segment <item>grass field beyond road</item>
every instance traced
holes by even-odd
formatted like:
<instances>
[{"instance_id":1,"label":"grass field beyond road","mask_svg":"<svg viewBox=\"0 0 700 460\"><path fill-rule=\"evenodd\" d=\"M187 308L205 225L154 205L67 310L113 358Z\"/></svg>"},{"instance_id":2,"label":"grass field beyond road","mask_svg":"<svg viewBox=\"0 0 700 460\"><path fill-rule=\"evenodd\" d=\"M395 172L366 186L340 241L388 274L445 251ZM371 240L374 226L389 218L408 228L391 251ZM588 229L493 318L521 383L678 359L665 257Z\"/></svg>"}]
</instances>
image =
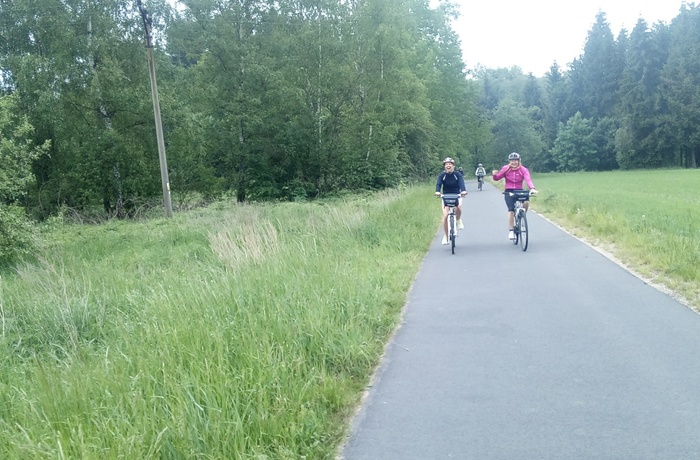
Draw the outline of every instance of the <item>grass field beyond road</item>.
<instances>
[{"instance_id":1,"label":"grass field beyond road","mask_svg":"<svg viewBox=\"0 0 700 460\"><path fill-rule=\"evenodd\" d=\"M613 255L632 270L651 282L662 285L682 296L684 302L700 311L700 222L699 202L696 194L700 180L700 169L688 170L620 171L595 173L539 174L534 178L541 195L533 201L535 209L567 229Z\"/></svg>"}]
</instances>

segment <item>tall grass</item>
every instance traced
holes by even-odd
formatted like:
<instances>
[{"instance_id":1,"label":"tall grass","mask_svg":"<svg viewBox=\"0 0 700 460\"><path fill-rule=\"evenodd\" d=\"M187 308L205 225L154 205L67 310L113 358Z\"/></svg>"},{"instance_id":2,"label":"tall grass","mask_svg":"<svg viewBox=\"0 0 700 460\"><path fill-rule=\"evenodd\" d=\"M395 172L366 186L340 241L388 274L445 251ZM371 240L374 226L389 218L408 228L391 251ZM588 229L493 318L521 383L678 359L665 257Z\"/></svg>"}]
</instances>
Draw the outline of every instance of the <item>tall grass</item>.
<instances>
[{"instance_id":1,"label":"tall grass","mask_svg":"<svg viewBox=\"0 0 700 460\"><path fill-rule=\"evenodd\" d=\"M537 187L542 192L533 203L534 208L578 235L584 237L613 254L625 264L652 282L665 286L680 295L682 300L700 311L700 271L697 264L700 259L700 214L696 194L700 180L700 170L689 170L622 171L595 173L542 174L535 177Z\"/></svg>"},{"instance_id":2,"label":"tall grass","mask_svg":"<svg viewBox=\"0 0 700 460\"><path fill-rule=\"evenodd\" d=\"M98 226L57 226L46 233L41 259L0 278L0 459L195 459L330 459L343 435L344 422L354 408L396 322L409 287L438 224L439 212L429 189L421 187L322 203L238 206L224 203L212 208L143 223L112 222Z\"/></svg>"}]
</instances>

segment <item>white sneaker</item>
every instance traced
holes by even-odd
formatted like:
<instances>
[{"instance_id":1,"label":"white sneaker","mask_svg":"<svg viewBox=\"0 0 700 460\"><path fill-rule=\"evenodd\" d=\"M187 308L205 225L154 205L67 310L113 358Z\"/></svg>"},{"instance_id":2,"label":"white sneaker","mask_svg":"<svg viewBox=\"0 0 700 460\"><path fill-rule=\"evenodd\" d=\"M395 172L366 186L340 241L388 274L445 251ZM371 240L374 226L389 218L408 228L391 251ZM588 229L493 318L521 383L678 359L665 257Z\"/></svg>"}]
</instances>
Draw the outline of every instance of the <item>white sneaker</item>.
<instances>
[{"instance_id":1,"label":"white sneaker","mask_svg":"<svg viewBox=\"0 0 700 460\"><path fill-rule=\"evenodd\" d=\"M508 236L509 240L514 240L515 238L514 231L512 230L510 230Z\"/></svg>"},{"instance_id":2,"label":"white sneaker","mask_svg":"<svg viewBox=\"0 0 700 460\"><path fill-rule=\"evenodd\" d=\"M446 235L444 235L442 241L442 245L447 245L448 243L448 239Z\"/></svg>"},{"instance_id":3,"label":"white sneaker","mask_svg":"<svg viewBox=\"0 0 700 460\"><path fill-rule=\"evenodd\" d=\"M464 229L464 227L463 223L461 219L460 218L457 222L457 226L458 230Z\"/></svg>"}]
</instances>

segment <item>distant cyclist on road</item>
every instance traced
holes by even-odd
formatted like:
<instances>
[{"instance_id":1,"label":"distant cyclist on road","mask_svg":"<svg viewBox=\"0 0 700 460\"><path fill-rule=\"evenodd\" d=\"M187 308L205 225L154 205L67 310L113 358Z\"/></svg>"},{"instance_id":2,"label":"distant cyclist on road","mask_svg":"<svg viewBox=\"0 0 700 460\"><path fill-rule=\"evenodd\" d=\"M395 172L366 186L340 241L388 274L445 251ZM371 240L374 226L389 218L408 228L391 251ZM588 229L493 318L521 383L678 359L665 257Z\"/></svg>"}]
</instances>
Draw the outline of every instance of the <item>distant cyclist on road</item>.
<instances>
[{"instance_id":1,"label":"distant cyclist on road","mask_svg":"<svg viewBox=\"0 0 700 460\"><path fill-rule=\"evenodd\" d=\"M439 174L437 179L435 195L439 197L444 194L460 194L463 198L467 193L463 176L460 172L455 171L455 160L447 156L443 161L444 170ZM444 234L442 245L448 245L448 227L447 218L449 211L449 207L445 206L443 201L442 205L443 215L442 219ZM457 222L457 229L463 229L464 227L461 218L461 208L462 198L460 197L458 205L455 211Z\"/></svg>"},{"instance_id":2,"label":"distant cyclist on road","mask_svg":"<svg viewBox=\"0 0 700 460\"><path fill-rule=\"evenodd\" d=\"M498 181L505 178L505 191L508 192L515 190L523 190L523 183L526 182L532 195L536 195L537 191L532 181L529 170L521 164L521 158L518 153L514 152L508 156L509 163L503 166L500 171L494 170L492 172L494 181ZM505 200L508 210L509 239L513 240L515 236L513 231L514 223L514 210L516 198L506 193ZM526 213L529 207L529 201L525 201L523 204Z\"/></svg>"},{"instance_id":3,"label":"distant cyclist on road","mask_svg":"<svg viewBox=\"0 0 700 460\"><path fill-rule=\"evenodd\" d=\"M483 182L483 179L486 174L486 172L482 164L480 162L475 172L475 176L477 176L478 182L481 183Z\"/></svg>"}]
</instances>

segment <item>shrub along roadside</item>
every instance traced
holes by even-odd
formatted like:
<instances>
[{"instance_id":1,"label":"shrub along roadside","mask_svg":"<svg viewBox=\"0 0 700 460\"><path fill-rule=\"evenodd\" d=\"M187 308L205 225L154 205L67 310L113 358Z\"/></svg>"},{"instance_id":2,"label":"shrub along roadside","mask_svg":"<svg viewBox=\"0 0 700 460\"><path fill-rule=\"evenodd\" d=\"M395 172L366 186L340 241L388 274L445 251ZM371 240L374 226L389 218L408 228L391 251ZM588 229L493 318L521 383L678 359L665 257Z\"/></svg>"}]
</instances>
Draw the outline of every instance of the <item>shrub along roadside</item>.
<instances>
[{"instance_id":1,"label":"shrub along roadside","mask_svg":"<svg viewBox=\"0 0 700 460\"><path fill-rule=\"evenodd\" d=\"M2 281L2 325L0 371L0 457L6 459L45 458L329 458L342 437L342 422L352 411L398 319L410 285L437 227L440 215L428 187L415 188L320 203L239 206L223 203L211 208L178 215L173 219L137 223L113 222L98 226L58 226L47 233L40 264L26 265Z\"/></svg>"}]
</instances>

